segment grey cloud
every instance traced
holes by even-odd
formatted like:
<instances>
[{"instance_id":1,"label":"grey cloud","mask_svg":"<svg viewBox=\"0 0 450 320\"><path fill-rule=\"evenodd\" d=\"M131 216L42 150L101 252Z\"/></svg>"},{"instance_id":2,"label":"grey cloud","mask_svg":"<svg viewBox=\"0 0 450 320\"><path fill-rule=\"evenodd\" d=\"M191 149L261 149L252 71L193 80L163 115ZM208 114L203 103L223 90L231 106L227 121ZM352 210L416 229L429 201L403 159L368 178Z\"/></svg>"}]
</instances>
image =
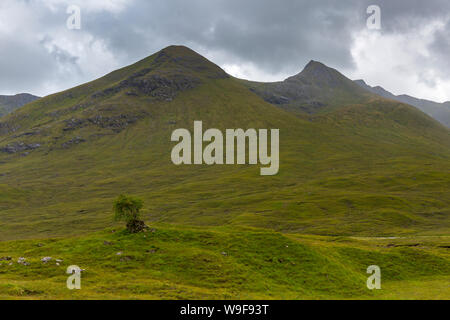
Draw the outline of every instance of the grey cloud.
<instances>
[{"instance_id":1,"label":"grey cloud","mask_svg":"<svg viewBox=\"0 0 450 320\"><path fill-rule=\"evenodd\" d=\"M311 59L318 60L340 69L350 69L355 68L351 53L353 35L365 27L367 5L378 4L382 10L382 34L406 32L412 28L435 19L444 19L450 12L450 2L446 0L421 1L417 0L324 0L318 1L296 0L273 1L267 0L151 0L133 0L121 11L116 12L84 10L82 5L82 32L92 36L94 40L100 40L106 44L106 49L123 65L134 62L170 44L185 44L198 51L222 52L220 63L253 63L265 73L274 74L282 72L292 74L299 71ZM39 89L38 82L62 83L72 75L61 75L61 69L78 73L79 81L92 80L93 75L86 72L78 57L59 46L47 52L42 43L14 41L14 34L5 39L0 33L0 41L8 43L8 48L0 47L1 59L0 91ZM50 38L56 36L53 31L65 24L67 3L56 4L57 11L53 12L36 0L26 2L40 13L40 30L28 30L45 34ZM441 70L443 65L450 72L450 66L445 56L449 51L449 26L438 34L431 48L437 53L435 59L425 64L431 70ZM74 85L73 81L67 81L66 86ZM112 67L104 65L105 72ZM433 84L424 75L424 81Z\"/></svg>"},{"instance_id":2,"label":"grey cloud","mask_svg":"<svg viewBox=\"0 0 450 320\"><path fill-rule=\"evenodd\" d=\"M431 49L434 55L434 64L441 67L435 69L443 77L449 77L450 71L450 62L449 58L450 50L450 19L446 24L445 28L437 32L435 36L434 40L431 46Z\"/></svg>"},{"instance_id":3,"label":"grey cloud","mask_svg":"<svg viewBox=\"0 0 450 320\"><path fill-rule=\"evenodd\" d=\"M1 72L0 79L0 87L2 92L10 93L19 92L26 92L33 91L37 82L53 81L58 80L53 78L57 68L52 58L45 49L38 43L34 44L24 43L8 37L8 46L0 46L0 68Z\"/></svg>"},{"instance_id":4,"label":"grey cloud","mask_svg":"<svg viewBox=\"0 0 450 320\"><path fill-rule=\"evenodd\" d=\"M317 59L335 65L348 67L352 65L350 50L352 28L362 28L365 13L358 1L337 2L329 0L318 3L309 1L265 1L257 0L237 1L233 0L207 1L179 1L171 1L169 6L166 1L141 1L122 12L119 19L114 20L113 28L116 32L92 25L93 32L100 37L108 33L108 42L115 51L129 51L130 47L140 54L158 49L156 45L175 43L183 43L215 50L220 50L241 61L251 61L269 72L276 72L281 69L295 71L311 59ZM143 30L139 35L132 30ZM105 19L101 24L106 25Z\"/></svg>"}]
</instances>

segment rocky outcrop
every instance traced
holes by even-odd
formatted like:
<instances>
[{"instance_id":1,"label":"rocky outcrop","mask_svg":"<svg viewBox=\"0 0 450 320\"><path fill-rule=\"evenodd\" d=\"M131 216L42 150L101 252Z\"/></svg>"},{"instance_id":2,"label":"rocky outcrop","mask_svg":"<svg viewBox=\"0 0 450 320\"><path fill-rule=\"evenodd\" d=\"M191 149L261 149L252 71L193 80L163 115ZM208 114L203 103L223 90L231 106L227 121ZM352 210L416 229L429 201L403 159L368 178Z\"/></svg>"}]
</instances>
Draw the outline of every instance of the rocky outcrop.
<instances>
[{"instance_id":1,"label":"rocky outcrop","mask_svg":"<svg viewBox=\"0 0 450 320\"><path fill-rule=\"evenodd\" d=\"M126 89L127 90L126 94L130 96L137 96L142 95L152 97L159 101L163 100L170 101L175 98L178 92L194 88L201 84L201 80L199 78L181 73L153 74L148 75L152 69L145 69L136 73L116 86L105 89L92 95L93 98L105 97L119 92Z\"/></svg>"},{"instance_id":2,"label":"rocky outcrop","mask_svg":"<svg viewBox=\"0 0 450 320\"><path fill-rule=\"evenodd\" d=\"M112 130L117 133L128 127L130 124L134 124L138 121L139 117L135 115L125 114L121 114L117 116L106 116L98 115L88 118L74 118L64 121L66 126L62 131L69 131L79 129L86 126L91 125L95 125L99 127Z\"/></svg>"},{"instance_id":3,"label":"rocky outcrop","mask_svg":"<svg viewBox=\"0 0 450 320\"><path fill-rule=\"evenodd\" d=\"M145 225L144 221L138 220L132 220L128 222L126 226L128 231L131 233L138 233L143 231L149 227Z\"/></svg>"},{"instance_id":4,"label":"rocky outcrop","mask_svg":"<svg viewBox=\"0 0 450 320\"><path fill-rule=\"evenodd\" d=\"M27 144L23 142L16 142L12 143L7 145L8 146L2 147L0 148L0 152L2 152L10 154L14 154L19 152L28 151L34 150L39 148L42 146L38 143L31 144Z\"/></svg>"},{"instance_id":5,"label":"rocky outcrop","mask_svg":"<svg viewBox=\"0 0 450 320\"><path fill-rule=\"evenodd\" d=\"M20 129L20 126L18 125L13 124L9 122L0 122L0 135L4 135L6 134L13 133Z\"/></svg>"},{"instance_id":6,"label":"rocky outcrop","mask_svg":"<svg viewBox=\"0 0 450 320\"><path fill-rule=\"evenodd\" d=\"M63 143L62 146L62 147L66 149L69 148L74 145L77 145L86 141L86 140L82 138L77 136L78 137L73 138L68 141Z\"/></svg>"},{"instance_id":7,"label":"rocky outcrop","mask_svg":"<svg viewBox=\"0 0 450 320\"><path fill-rule=\"evenodd\" d=\"M58 118L67 114L68 114L79 111L79 110L83 110L87 108L92 105L89 103L84 103L82 104L78 104L73 106L69 108L64 109L50 112L51 113L47 113L47 115L53 118Z\"/></svg>"}]
</instances>

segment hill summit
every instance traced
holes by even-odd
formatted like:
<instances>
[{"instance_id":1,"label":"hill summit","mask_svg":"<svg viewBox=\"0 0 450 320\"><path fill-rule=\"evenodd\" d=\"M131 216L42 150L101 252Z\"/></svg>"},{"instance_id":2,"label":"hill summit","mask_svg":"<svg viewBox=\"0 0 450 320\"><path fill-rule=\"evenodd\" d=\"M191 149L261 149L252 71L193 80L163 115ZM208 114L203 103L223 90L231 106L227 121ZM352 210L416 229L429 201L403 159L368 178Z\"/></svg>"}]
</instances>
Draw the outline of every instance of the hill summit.
<instances>
[{"instance_id":1,"label":"hill summit","mask_svg":"<svg viewBox=\"0 0 450 320\"><path fill-rule=\"evenodd\" d=\"M366 103L375 96L359 86L336 70L327 66L323 63L311 60L300 73L281 82L267 83L250 82L246 81L246 85L254 92L268 102L276 105L290 111L301 112L309 114L315 114L328 111L341 106L358 103Z\"/></svg>"},{"instance_id":2,"label":"hill summit","mask_svg":"<svg viewBox=\"0 0 450 320\"><path fill-rule=\"evenodd\" d=\"M346 82L346 78L336 70L326 66L325 64L312 60L305 66L302 72L296 75L285 80L287 82L292 82L297 81L301 82L305 84L314 84L325 89L329 87L334 88L340 86L344 82Z\"/></svg>"}]
</instances>

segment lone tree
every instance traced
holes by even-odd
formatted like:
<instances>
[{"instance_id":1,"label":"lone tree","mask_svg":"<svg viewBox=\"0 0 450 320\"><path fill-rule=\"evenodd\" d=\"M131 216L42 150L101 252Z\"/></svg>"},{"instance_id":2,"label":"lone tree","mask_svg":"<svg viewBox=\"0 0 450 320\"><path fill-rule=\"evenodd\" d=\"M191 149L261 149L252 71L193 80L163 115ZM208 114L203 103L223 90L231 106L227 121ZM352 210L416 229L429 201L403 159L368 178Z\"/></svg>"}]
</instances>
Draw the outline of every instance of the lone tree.
<instances>
[{"instance_id":1,"label":"lone tree","mask_svg":"<svg viewBox=\"0 0 450 320\"><path fill-rule=\"evenodd\" d=\"M143 202L141 199L131 196L124 195L120 195L115 201L113 207L116 221L125 221L127 229L130 233L137 233L143 231L146 227L145 223L140 218L140 211L143 207Z\"/></svg>"}]
</instances>

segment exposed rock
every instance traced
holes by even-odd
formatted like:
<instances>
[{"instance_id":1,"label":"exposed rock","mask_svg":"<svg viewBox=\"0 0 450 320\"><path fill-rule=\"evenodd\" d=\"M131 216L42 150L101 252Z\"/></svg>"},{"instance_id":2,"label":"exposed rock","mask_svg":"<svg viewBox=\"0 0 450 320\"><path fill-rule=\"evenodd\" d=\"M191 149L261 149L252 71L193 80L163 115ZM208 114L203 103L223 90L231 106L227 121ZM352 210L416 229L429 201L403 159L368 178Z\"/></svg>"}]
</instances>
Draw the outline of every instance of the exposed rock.
<instances>
[{"instance_id":1,"label":"exposed rock","mask_svg":"<svg viewBox=\"0 0 450 320\"><path fill-rule=\"evenodd\" d=\"M132 233L138 233L143 231L148 228L143 221L139 220L131 220L133 221L129 221L126 226L128 231Z\"/></svg>"},{"instance_id":2,"label":"exposed rock","mask_svg":"<svg viewBox=\"0 0 450 320\"><path fill-rule=\"evenodd\" d=\"M41 130L36 130L32 131L29 131L13 136L13 138L17 138L25 136L35 136L40 134L41 132Z\"/></svg>"},{"instance_id":3,"label":"exposed rock","mask_svg":"<svg viewBox=\"0 0 450 320\"><path fill-rule=\"evenodd\" d=\"M25 266L29 266L31 264L25 261L27 260L23 257L20 257L17 262L19 264L21 264Z\"/></svg>"},{"instance_id":4,"label":"exposed rock","mask_svg":"<svg viewBox=\"0 0 450 320\"><path fill-rule=\"evenodd\" d=\"M127 92L126 91L126 95L131 96L138 96L138 93L131 91Z\"/></svg>"},{"instance_id":5,"label":"exposed rock","mask_svg":"<svg viewBox=\"0 0 450 320\"><path fill-rule=\"evenodd\" d=\"M81 110L85 109L92 105L89 103L85 103L83 104L78 104L66 109L54 111L47 114L49 116L53 118L59 118L60 116Z\"/></svg>"},{"instance_id":6,"label":"exposed rock","mask_svg":"<svg viewBox=\"0 0 450 320\"><path fill-rule=\"evenodd\" d=\"M62 146L64 148L70 148L71 146L79 144L85 142L86 140L78 136L74 138L73 138L68 141L63 143Z\"/></svg>"},{"instance_id":7,"label":"exposed rock","mask_svg":"<svg viewBox=\"0 0 450 320\"><path fill-rule=\"evenodd\" d=\"M268 102L272 104L282 105L283 104L288 104L290 101L290 99L286 97L282 96L275 95L271 96L270 96L265 99Z\"/></svg>"},{"instance_id":8,"label":"exposed rock","mask_svg":"<svg viewBox=\"0 0 450 320\"><path fill-rule=\"evenodd\" d=\"M52 257L45 257L40 260L45 263L46 263L51 261L52 259Z\"/></svg>"},{"instance_id":9,"label":"exposed rock","mask_svg":"<svg viewBox=\"0 0 450 320\"><path fill-rule=\"evenodd\" d=\"M11 261L12 259L12 257L8 256L0 258L0 261Z\"/></svg>"},{"instance_id":10,"label":"exposed rock","mask_svg":"<svg viewBox=\"0 0 450 320\"><path fill-rule=\"evenodd\" d=\"M73 118L65 121L66 126L62 131L69 131L77 129L82 128L90 124L93 124L102 128L109 129L113 130L115 132L119 132L128 127L128 125L133 124L138 121L139 117L135 115L121 114L117 116L106 117L108 116L97 115L90 118L81 119L77 119Z\"/></svg>"},{"instance_id":11,"label":"exposed rock","mask_svg":"<svg viewBox=\"0 0 450 320\"><path fill-rule=\"evenodd\" d=\"M34 150L39 148L42 146L38 143L31 144L27 144L23 142L16 142L12 143L7 145L7 146L0 148L0 151L3 152L7 153L12 154L29 150Z\"/></svg>"},{"instance_id":12,"label":"exposed rock","mask_svg":"<svg viewBox=\"0 0 450 320\"><path fill-rule=\"evenodd\" d=\"M178 92L194 88L201 84L201 80L194 76L181 72L166 73L148 74L153 70L148 68L140 71L134 74L127 79L122 81L117 85L96 93L91 96L95 98L105 97L119 92L127 88L127 95L136 96L140 94L152 97L158 100L163 100L170 101L176 96Z\"/></svg>"},{"instance_id":13,"label":"exposed rock","mask_svg":"<svg viewBox=\"0 0 450 320\"><path fill-rule=\"evenodd\" d=\"M85 119L78 119L72 118L68 120L63 121L66 123L66 127L62 129L64 130L62 131L68 131L80 128L84 126L86 124L87 120Z\"/></svg>"},{"instance_id":14,"label":"exposed rock","mask_svg":"<svg viewBox=\"0 0 450 320\"><path fill-rule=\"evenodd\" d=\"M129 261L133 259L133 257L129 256L125 256L119 259L121 260L119 261L124 262Z\"/></svg>"},{"instance_id":15,"label":"exposed rock","mask_svg":"<svg viewBox=\"0 0 450 320\"><path fill-rule=\"evenodd\" d=\"M155 247L154 248L147 250L146 249L146 253L154 254L155 253L161 249Z\"/></svg>"},{"instance_id":16,"label":"exposed rock","mask_svg":"<svg viewBox=\"0 0 450 320\"><path fill-rule=\"evenodd\" d=\"M122 114L118 116L106 117L101 116L103 115L98 115L94 117L88 119L89 122L103 128L111 129L116 132L120 132L131 124L133 124L138 121L138 117L134 115Z\"/></svg>"}]
</instances>

